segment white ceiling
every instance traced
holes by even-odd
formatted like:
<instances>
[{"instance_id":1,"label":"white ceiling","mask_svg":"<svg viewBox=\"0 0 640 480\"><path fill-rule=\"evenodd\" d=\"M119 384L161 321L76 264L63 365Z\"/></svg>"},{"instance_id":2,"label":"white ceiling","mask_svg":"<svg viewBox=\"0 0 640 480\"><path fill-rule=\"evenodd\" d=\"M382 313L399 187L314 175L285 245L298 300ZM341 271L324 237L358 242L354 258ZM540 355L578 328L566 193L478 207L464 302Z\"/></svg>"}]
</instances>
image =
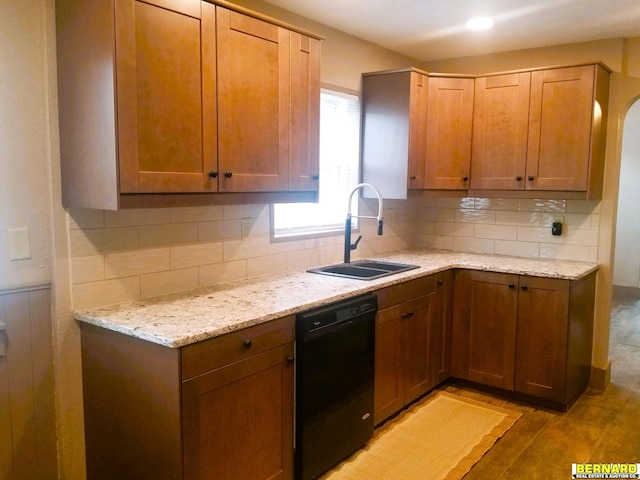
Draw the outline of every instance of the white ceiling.
<instances>
[{"instance_id":1,"label":"white ceiling","mask_svg":"<svg viewBox=\"0 0 640 480\"><path fill-rule=\"evenodd\" d=\"M433 60L602 39L625 37L640 37L640 0L264 0L269 3L421 61ZM464 24L471 16L490 15L496 21L492 30L478 32L467 31Z\"/></svg>"}]
</instances>

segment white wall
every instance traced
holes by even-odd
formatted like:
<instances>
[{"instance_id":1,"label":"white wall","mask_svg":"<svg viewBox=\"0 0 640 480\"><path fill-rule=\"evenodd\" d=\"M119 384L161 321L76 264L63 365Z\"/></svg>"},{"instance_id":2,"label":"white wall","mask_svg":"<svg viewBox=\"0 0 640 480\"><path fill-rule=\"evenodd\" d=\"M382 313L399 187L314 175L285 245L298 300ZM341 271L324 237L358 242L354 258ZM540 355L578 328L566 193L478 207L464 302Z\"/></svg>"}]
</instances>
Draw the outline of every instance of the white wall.
<instances>
[{"instance_id":1,"label":"white wall","mask_svg":"<svg viewBox=\"0 0 640 480\"><path fill-rule=\"evenodd\" d=\"M5 1L0 1L0 271L0 288L29 284L48 283L51 277L50 264L50 192L47 111L45 13L43 0ZM9 261L8 228L29 228L31 259Z\"/></svg>"},{"instance_id":2,"label":"white wall","mask_svg":"<svg viewBox=\"0 0 640 480\"><path fill-rule=\"evenodd\" d=\"M613 281L614 285L639 288L640 284L640 191L638 187L640 180L640 101L636 101L628 112L624 122L623 131L622 151L616 234L614 271Z\"/></svg>"}]
</instances>

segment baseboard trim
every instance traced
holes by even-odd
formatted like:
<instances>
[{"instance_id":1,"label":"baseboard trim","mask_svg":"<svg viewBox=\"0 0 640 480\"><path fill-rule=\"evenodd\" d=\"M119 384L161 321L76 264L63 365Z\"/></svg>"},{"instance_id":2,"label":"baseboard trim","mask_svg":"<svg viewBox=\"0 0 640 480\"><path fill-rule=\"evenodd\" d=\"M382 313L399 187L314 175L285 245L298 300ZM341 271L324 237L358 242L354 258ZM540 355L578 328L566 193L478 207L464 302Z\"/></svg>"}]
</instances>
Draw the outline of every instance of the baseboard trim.
<instances>
[{"instance_id":1,"label":"baseboard trim","mask_svg":"<svg viewBox=\"0 0 640 480\"><path fill-rule=\"evenodd\" d=\"M605 368L591 367L591 374L589 386L589 390L595 393L600 393L604 392L610 382L611 372L611 362L609 361Z\"/></svg>"},{"instance_id":2,"label":"baseboard trim","mask_svg":"<svg viewBox=\"0 0 640 480\"><path fill-rule=\"evenodd\" d=\"M635 299L640 299L640 288L631 286L613 285L612 288L612 294L613 298L622 300Z\"/></svg>"}]
</instances>

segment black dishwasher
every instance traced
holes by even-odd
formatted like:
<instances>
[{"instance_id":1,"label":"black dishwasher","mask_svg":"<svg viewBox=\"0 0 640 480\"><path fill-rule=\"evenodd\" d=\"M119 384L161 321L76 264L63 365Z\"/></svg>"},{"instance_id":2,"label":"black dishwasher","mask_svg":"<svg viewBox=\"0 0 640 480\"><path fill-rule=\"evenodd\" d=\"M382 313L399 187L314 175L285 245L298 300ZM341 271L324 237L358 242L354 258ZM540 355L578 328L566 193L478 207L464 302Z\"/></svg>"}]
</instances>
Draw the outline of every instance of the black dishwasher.
<instances>
[{"instance_id":1,"label":"black dishwasher","mask_svg":"<svg viewBox=\"0 0 640 480\"><path fill-rule=\"evenodd\" d=\"M310 480L316 478L367 443L373 433L373 407L375 332L375 319L377 308L377 297L373 294L366 294L297 314L296 320L296 429L295 480Z\"/></svg>"}]
</instances>

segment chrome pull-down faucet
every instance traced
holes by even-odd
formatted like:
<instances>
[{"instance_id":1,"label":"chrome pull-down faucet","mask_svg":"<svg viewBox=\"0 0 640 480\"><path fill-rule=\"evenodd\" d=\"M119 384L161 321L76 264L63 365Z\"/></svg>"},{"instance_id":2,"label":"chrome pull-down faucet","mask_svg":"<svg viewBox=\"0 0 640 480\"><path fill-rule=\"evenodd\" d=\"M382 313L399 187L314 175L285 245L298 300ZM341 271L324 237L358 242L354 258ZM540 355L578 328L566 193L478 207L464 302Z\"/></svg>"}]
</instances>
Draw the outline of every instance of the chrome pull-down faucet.
<instances>
[{"instance_id":1,"label":"chrome pull-down faucet","mask_svg":"<svg viewBox=\"0 0 640 480\"><path fill-rule=\"evenodd\" d=\"M352 218L364 218L377 219L378 223L378 229L377 234L382 236L383 230L383 219L382 215L383 209L383 200L379 191L372 185L368 183L360 183L350 193L348 200L347 213L345 225L344 263L350 263L350 251L356 249L362 237L360 236L356 239L355 243L351 244L351 230ZM356 191L365 187L369 187L374 190L378 200L378 217L371 216L351 215L351 205L353 196Z\"/></svg>"}]
</instances>

